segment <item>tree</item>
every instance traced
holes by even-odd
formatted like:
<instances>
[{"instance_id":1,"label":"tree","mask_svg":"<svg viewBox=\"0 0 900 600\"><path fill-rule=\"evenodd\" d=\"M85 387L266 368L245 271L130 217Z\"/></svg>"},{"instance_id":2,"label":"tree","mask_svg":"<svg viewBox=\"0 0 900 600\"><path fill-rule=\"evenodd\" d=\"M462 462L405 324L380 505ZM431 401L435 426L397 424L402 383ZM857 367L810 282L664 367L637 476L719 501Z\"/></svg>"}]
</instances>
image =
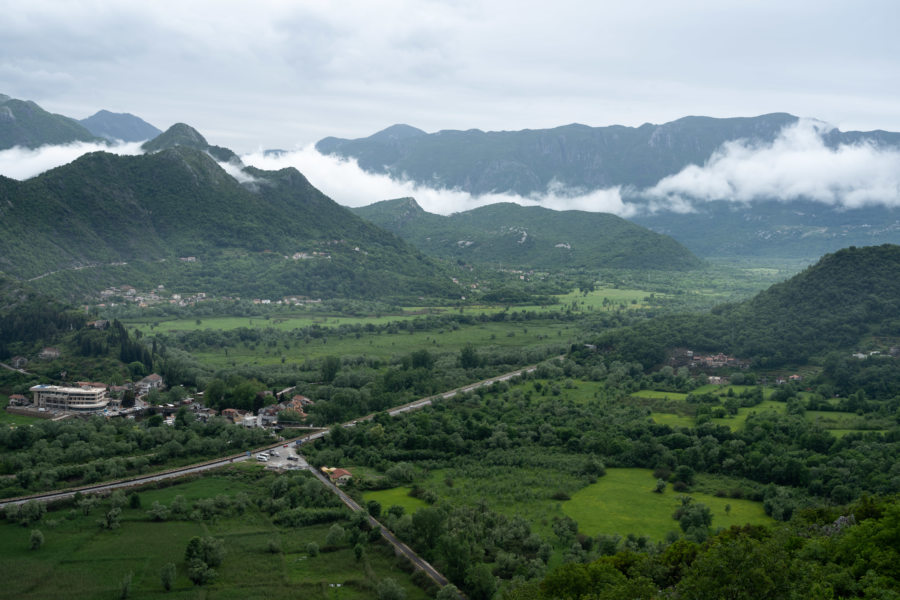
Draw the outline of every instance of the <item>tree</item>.
<instances>
[{"instance_id":1,"label":"tree","mask_svg":"<svg viewBox=\"0 0 900 600\"><path fill-rule=\"evenodd\" d=\"M195 536L189 542L185 552L185 561L189 562L194 559L197 559L212 567L216 567L220 565L224 559L225 549L223 540L209 536L199 537Z\"/></svg>"},{"instance_id":2,"label":"tree","mask_svg":"<svg viewBox=\"0 0 900 600\"><path fill-rule=\"evenodd\" d=\"M168 507L158 501L154 501L153 505L151 507L147 512L151 519L155 521L164 521L168 518L170 511Z\"/></svg>"},{"instance_id":3,"label":"tree","mask_svg":"<svg viewBox=\"0 0 900 600\"><path fill-rule=\"evenodd\" d=\"M306 550L308 556L313 557L318 556L319 552L319 548L318 544L314 542L307 543Z\"/></svg>"},{"instance_id":4,"label":"tree","mask_svg":"<svg viewBox=\"0 0 900 600\"><path fill-rule=\"evenodd\" d=\"M366 505L368 513L373 517L377 519L381 514L381 505L378 501L374 500L370 500Z\"/></svg>"},{"instance_id":5,"label":"tree","mask_svg":"<svg viewBox=\"0 0 900 600\"><path fill-rule=\"evenodd\" d=\"M326 546L338 546L343 542L346 534L344 528L337 524L333 524L329 531L326 538Z\"/></svg>"},{"instance_id":6,"label":"tree","mask_svg":"<svg viewBox=\"0 0 900 600\"><path fill-rule=\"evenodd\" d=\"M574 539L578 532L578 526L577 522L567 516L555 518L552 525L553 532L556 534L563 546L569 546Z\"/></svg>"},{"instance_id":7,"label":"tree","mask_svg":"<svg viewBox=\"0 0 900 600\"><path fill-rule=\"evenodd\" d=\"M188 563L187 570L188 578L196 585L204 585L213 581L217 575L216 571L199 558L192 558Z\"/></svg>"},{"instance_id":8,"label":"tree","mask_svg":"<svg viewBox=\"0 0 900 600\"><path fill-rule=\"evenodd\" d=\"M355 557L357 561L360 561L363 555L364 549L362 545L363 544L357 543L354 547L353 549Z\"/></svg>"},{"instance_id":9,"label":"tree","mask_svg":"<svg viewBox=\"0 0 900 600\"><path fill-rule=\"evenodd\" d=\"M119 598L123 600L127 598L131 595L131 588L133 576L132 572L127 573L120 582L120 591Z\"/></svg>"},{"instance_id":10,"label":"tree","mask_svg":"<svg viewBox=\"0 0 900 600\"><path fill-rule=\"evenodd\" d=\"M170 591L174 584L177 572L175 564L171 562L164 564L160 574L161 583L165 591Z\"/></svg>"},{"instance_id":11,"label":"tree","mask_svg":"<svg viewBox=\"0 0 900 600\"><path fill-rule=\"evenodd\" d=\"M97 520L98 525L102 528L111 530L116 529L120 526L120 520L121 508L112 508L102 518Z\"/></svg>"},{"instance_id":12,"label":"tree","mask_svg":"<svg viewBox=\"0 0 900 600\"><path fill-rule=\"evenodd\" d=\"M277 537L269 538L268 545L268 551L273 554L278 554L282 552L282 546L280 541Z\"/></svg>"},{"instance_id":13,"label":"tree","mask_svg":"<svg viewBox=\"0 0 900 600\"><path fill-rule=\"evenodd\" d=\"M656 485L654 491L661 494L664 493L665 489L666 489L667 483L664 479L661 478L657 480Z\"/></svg>"},{"instance_id":14,"label":"tree","mask_svg":"<svg viewBox=\"0 0 900 600\"><path fill-rule=\"evenodd\" d=\"M44 542L44 536L42 532L37 529L33 529L30 535L29 550L38 550L43 546Z\"/></svg>"},{"instance_id":15,"label":"tree","mask_svg":"<svg viewBox=\"0 0 900 600\"><path fill-rule=\"evenodd\" d=\"M123 507L127 504L127 499L124 491L120 489L116 489L110 496L110 504L111 508L117 508L121 509Z\"/></svg>"},{"instance_id":16,"label":"tree","mask_svg":"<svg viewBox=\"0 0 900 600\"><path fill-rule=\"evenodd\" d=\"M451 584L447 584L440 589L436 595L435 600L458 600L461 596L459 590L455 585Z\"/></svg>"},{"instance_id":17,"label":"tree","mask_svg":"<svg viewBox=\"0 0 900 600\"><path fill-rule=\"evenodd\" d=\"M393 578L385 578L378 583L376 587L377 600L405 600L406 592Z\"/></svg>"},{"instance_id":18,"label":"tree","mask_svg":"<svg viewBox=\"0 0 900 600\"><path fill-rule=\"evenodd\" d=\"M462 368L467 369L475 368L481 366L481 360L475 348L472 344L466 344L460 352L459 359L459 363Z\"/></svg>"},{"instance_id":19,"label":"tree","mask_svg":"<svg viewBox=\"0 0 900 600\"><path fill-rule=\"evenodd\" d=\"M330 383L334 380L341 366L340 358L333 356L326 356L323 360L321 368L321 377L323 382Z\"/></svg>"},{"instance_id":20,"label":"tree","mask_svg":"<svg viewBox=\"0 0 900 600\"><path fill-rule=\"evenodd\" d=\"M46 506L43 502L39 502L34 500L31 500L20 506L18 514L19 518L22 524L26 525L36 523L41 520L46 511Z\"/></svg>"},{"instance_id":21,"label":"tree","mask_svg":"<svg viewBox=\"0 0 900 600\"><path fill-rule=\"evenodd\" d=\"M414 368L422 368L429 370L434 366L434 359L427 349L421 349L411 354L411 366Z\"/></svg>"},{"instance_id":22,"label":"tree","mask_svg":"<svg viewBox=\"0 0 900 600\"><path fill-rule=\"evenodd\" d=\"M490 600L497 588L497 581L487 564L479 563L469 568L466 574L466 586L470 600Z\"/></svg>"}]
</instances>

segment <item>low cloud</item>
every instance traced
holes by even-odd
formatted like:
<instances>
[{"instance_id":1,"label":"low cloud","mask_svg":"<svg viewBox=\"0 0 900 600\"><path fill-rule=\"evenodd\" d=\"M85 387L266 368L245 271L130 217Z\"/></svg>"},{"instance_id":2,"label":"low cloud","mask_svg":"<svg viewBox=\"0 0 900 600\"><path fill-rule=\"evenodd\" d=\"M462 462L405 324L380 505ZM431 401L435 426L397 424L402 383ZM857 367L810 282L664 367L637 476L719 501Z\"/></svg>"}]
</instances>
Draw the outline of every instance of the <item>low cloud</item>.
<instances>
[{"instance_id":1,"label":"low cloud","mask_svg":"<svg viewBox=\"0 0 900 600\"><path fill-rule=\"evenodd\" d=\"M230 162L216 161L219 166L228 174L240 183L245 184L254 184L258 182L256 178L244 171L241 165Z\"/></svg>"},{"instance_id":2,"label":"low cloud","mask_svg":"<svg viewBox=\"0 0 900 600\"><path fill-rule=\"evenodd\" d=\"M28 179L53 168L67 164L81 156L90 152L101 151L124 155L134 155L143 153L140 142L128 143L121 143L108 146L104 144L77 142L71 144L63 145L43 146L32 149L20 147L15 147L0 151L0 175L19 180Z\"/></svg>"},{"instance_id":3,"label":"low cloud","mask_svg":"<svg viewBox=\"0 0 900 600\"><path fill-rule=\"evenodd\" d=\"M868 142L827 147L822 136L832 128L820 122L804 119L784 129L771 144L755 144L742 140L725 143L702 167L692 165L673 175L660 180L655 186L644 191L643 195L652 199L651 207L684 211L693 200L705 201L722 200L745 202L774 199L786 202L799 199L811 200L834 206L854 208L870 205L900 206L900 148L880 148Z\"/></svg>"},{"instance_id":4,"label":"low cloud","mask_svg":"<svg viewBox=\"0 0 900 600\"><path fill-rule=\"evenodd\" d=\"M340 204L354 207L367 205L381 200L412 196L425 211L445 215L499 202L511 202L525 206L541 206L557 210L577 210L612 213L622 216L637 214L635 206L624 202L619 187L588 192L573 191L555 183L544 193L526 197L507 193L475 196L460 190L433 189L407 180L396 180L386 175L368 173L359 167L355 160L347 160L321 154L311 144L301 149L276 154L259 152L241 156L245 163L265 170L275 170L287 167L294 167L306 176L312 184Z\"/></svg>"}]
</instances>

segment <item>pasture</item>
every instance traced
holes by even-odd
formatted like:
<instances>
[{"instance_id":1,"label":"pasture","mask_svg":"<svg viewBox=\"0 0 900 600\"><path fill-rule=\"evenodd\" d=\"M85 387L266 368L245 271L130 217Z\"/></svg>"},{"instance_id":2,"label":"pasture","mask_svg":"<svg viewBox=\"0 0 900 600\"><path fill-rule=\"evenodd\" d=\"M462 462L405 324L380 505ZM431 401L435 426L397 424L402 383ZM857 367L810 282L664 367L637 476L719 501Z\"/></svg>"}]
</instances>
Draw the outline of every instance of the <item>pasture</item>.
<instances>
[{"instance_id":1,"label":"pasture","mask_svg":"<svg viewBox=\"0 0 900 600\"><path fill-rule=\"evenodd\" d=\"M761 503L751 501L717 497L713 495L699 492L675 493L669 486L663 494L653 492L656 482L651 471L644 469L616 468L607 470L607 474L595 483L575 492L569 501L562 503L562 511L578 523L580 532L588 535L607 534L626 535L630 533L647 536L654 540L663 540L670 531L680 532L678 523L671 516L680 505L680 495L690 495L695 501L707 505L713 512L712 530L746 524L768 524L774 522L770 517L766 516ZM726 512L726 505L730 505L730 511Z\"/></svg>"},{"instance_id":2,"label":"pasture","mask_svg":"<svg viewBox=\"0 0 900 600\"><path fill-rule=\"evenodd\" d=\"M8 397L0 394L0 425L25 425L41 421L42 419L35 417L13 414L6 411L9 401Z\"/></svg>"},{"instance_id":3,"label":"pasture","mask_svg":"<svg viewBox=\"0 0 900 600\"><path fill-rule=\"evenodd\" d=\"M274 313L267 316L237 317L224 315L194 318L150 317L144 318L122 318L122 322L130 328L140 329L144 334L200 330L230 330L244 327L261 329L270 328L285 331L317 325L325 327L336 327L342 325L382 325L394 322L402 322L428 314L438 315L453 312L473 316L485 314L491 315L509 310L542 312L547 313L571 310L582 311L608 311L622 308L633 309L646 307L645 299L653 293L636 289L598 288L586 295L578 291L555 296L559 304L514 306L473 304L460 307L447 306L441 307L403 307L399 312L361 316L343 316L331 313L298 310L294 312Z\"/></svg>"},{"instance_id":4,"label":"pasture","mask_svg":"<svg viewBox=\"0 0 900 600\"><path fill-rule=\"evenodd\" d=\"M282 345L271 347L261 344L243 344L222 348L197 350L192 354L199 362L218 368L243 365L268 365L286 362L302 362L310 358L319 358L330 355L343 356L367 356L382 359L387 359L425 349L436 353L457 352L469 343L481 348L512 349L545 344L571 344L580 333L579 327L573 323L554 320L521 322L491 322L432 331L405 331L393 333L337 334L317 339L298 340L289 347Z\"/></svg>"},{"instance_id":5,"label":"pasture","mask_svg":"<svg viewBox=\"0 0 900 600\"><path fill-rule=\"evenodd\" d=\"M420 508L427 506L426 502L420 499L409 496L411 488L407 487L397 487L388 489L363 492L363 498L366 502L373 501L377 501L382 507L383 512L393 505L402 506L407 514L411 514Z\"/></svg>"},{"instance_id":6,"label":"pasture","mask_svg":"<svg viewBox=\"0 0 900 600\"><path fill-rule=\"evenodd\" d=\"M252 505L242 514L203 520L152 521L146 512L155 500L167 504L178 494L191 501L221 495L232 496L240 492L257 493L252 482L216 475L160 489L141 491L142 509L122 508L120 528L112 530L101 529L95 521L110 508L105 500L89 515L68 507L48 512L38 524L28 527L4 521L0 525L0 560L6 572L17 576L4 578L6 584L0 588L0 598L54 599L63 597L72 599L117 598L122 577L133 573L131 598L199 598L210 599L249 598L284 599L300 597L324 600L368 600L376 598L375 587L382 578L392 577L405 589L407 600L426 600L426 593L414 585L387 547L380 544L366 544L363 556L358 562L348 541L330 550L325 543L330 524L291 528L275 525L269 516ZM187 578L184 551L193 536L213 536L224 540L226 555L214 583L198 588ZM178 572L172 591L166 593L161 585L160 571L167 562L175 563ZM42 530L46 541L39 550L28 550L31 528ZM324 550L315 557L307 555L305 546L312 541ZM281 552L271 552L268 545L273 541L280 545Z\"/></svg>"}]
</instances>

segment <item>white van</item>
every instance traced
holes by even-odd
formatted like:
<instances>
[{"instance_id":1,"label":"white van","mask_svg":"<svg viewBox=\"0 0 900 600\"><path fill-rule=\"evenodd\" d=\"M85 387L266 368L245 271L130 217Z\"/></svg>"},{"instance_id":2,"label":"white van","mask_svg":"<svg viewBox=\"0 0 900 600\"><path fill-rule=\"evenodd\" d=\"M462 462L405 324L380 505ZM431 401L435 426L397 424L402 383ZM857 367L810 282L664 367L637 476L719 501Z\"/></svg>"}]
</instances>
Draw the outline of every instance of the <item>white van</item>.
<instances>
[{"instance_id":1,"label":"white van","mask_svg":"<svg viewBox=\"0 0 900 600\"><path fill-rule=\"evenodd\" d=\"M268 462L268 456L263 454L261 454L257 456L257 460L261 462Z\"/></svg>"}]
</instances>

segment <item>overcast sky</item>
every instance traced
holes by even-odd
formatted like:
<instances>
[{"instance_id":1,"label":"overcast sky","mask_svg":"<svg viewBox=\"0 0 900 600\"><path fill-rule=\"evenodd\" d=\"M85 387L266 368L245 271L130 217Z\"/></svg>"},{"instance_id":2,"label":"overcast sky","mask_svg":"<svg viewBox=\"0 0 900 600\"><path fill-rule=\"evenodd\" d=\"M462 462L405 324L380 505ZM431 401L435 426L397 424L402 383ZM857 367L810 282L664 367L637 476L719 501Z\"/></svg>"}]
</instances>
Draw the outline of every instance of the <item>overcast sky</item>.
<instances>
[{"instance_id":1,"label":"overcast sky","mask_svg":"<svg viewBox=\"0 0 900 600\"><path fill-rule=\"evenodd\" d=\"M900 1L646 0L619 2L491 0L457 1L396 0L224 1L0 0L0 93L34 101L51 111L82 119L101 109L134 113L163 130L179 120L195 127L212 142L244 153L263 148L297 149L328 135L360 138L398 122L428 130L477 128L491 130L550 127L575 122L593 125L660 123L686 115L747 116L779 111L820 119L843 129L900 129L900 35Z\"/></svg>"}]
</instances>

